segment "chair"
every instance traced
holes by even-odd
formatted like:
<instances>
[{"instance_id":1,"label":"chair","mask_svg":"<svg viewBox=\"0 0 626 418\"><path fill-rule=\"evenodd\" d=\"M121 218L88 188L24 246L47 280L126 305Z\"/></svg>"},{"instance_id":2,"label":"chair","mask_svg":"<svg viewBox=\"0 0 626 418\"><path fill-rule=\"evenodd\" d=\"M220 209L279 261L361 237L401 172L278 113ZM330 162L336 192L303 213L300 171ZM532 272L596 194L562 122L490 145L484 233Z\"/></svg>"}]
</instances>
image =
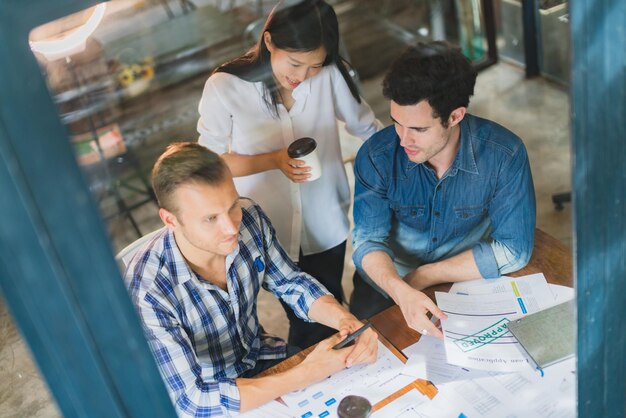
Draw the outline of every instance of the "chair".
<instances>
[{"instance_id":1,"label":"chair","mask_svg":"<svg viewBox=\"0 0 626 418\"><path fill-rule=\"evenodd\" d=\"M100 207L103 217L106 221L123 216L131 225L139 238L143 235L132 212L148 203L152 203L158 207L158 203L148 179L147 171L142 167L134 149L128 147L118 123L110 121L115 117L100 108L92 96L93 92L86 92L74 65L70 62L69 71L73 77L78 103L68 103L69 111L62 116L71 134L71 141L77 159L92 195ZM109 205L109 200L113 200L114 205ZM108 206L115 206L114 210Z\"/></svg>"},{"instance_id":2,"label":"chair","mask_svg":"<svg viewBox=\"0 0 626 418\"><path fill-rule=\"evenodd\" d=\"M564 208L563 204L566 203L571 202L571 192L568 192L564 193L552 194L552 200L556 210L559 211L563 210Z\"/></svg>"},{"instance_id":3,"label":"chair","mask_svg":"<svg viewBox=\"0 0 626 418\"><path fill-rule=\"evenodd\" d=\"M264 0L253 0L256 4L256 16L260 16L263 14L264 8ZM227 10L228 10L232 11L235 7L236 3L236 0L230 0L228 6L226 6ZM217 9L222 9L222 2L221 0L217 0L216 5ZM244 4L249 2L250 1L245 1Z\"/></svg>"},{"instance_id":4,"label":"chair","mask_svg":"<svg viewBox=\"0 0 626 418\"><path fill-rule=\"evenodd\" d=\"M159 233L163 231L167 227L164 227L157 230L151 232L147 234L136 240L121 250L115 257L116 260L122 271L125 271L126 268L131 261L138 252Z\"/></svg>"},{"instance_id":5,"label":"chair","mask_svg":"<svg viewBox=\"0 0 626 418\"><path fill-rule=\"evenodd\" d=\"M192 1L188 0L180 0L180 4L183 12L185 14L196 9L197 7ZM161 5L164 7L169 18L171 19L175 17L175 15L170 7L168 3L168 0L160 0Z\"/></svg>"},{"instance_id":6,"label":"chair","mask_svg":"<svg viewBox=\"0 0 626 418\"><path fill-rule=\"evenodd\" d=\"M139 238L143 235L138 222L132 213L146 204L152 204L158 207L158 203L146 174L133 150L125 149L121 153L109 157L102 154L97 162L87 164L81 163L81 167L89 185L89 189L101 209L103 218L107 221L120 217L125 218L130 224ZM114 203L111 206L111 198Z\"/></svg>"}]
</instances>

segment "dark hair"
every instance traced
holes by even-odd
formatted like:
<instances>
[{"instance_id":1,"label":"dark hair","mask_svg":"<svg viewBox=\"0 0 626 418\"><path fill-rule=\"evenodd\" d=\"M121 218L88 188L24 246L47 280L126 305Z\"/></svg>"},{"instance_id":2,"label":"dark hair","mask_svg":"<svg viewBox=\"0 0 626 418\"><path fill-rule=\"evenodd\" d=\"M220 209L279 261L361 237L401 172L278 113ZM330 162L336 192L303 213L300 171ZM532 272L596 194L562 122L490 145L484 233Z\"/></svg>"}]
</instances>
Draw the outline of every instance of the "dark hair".
<instances>
[{"instance_id":1,"label":"dark hair","mask_svg":"<svg viewBox=\"0 0 626 418\"><path fill-rule=\"evenodd\" d=\"M256 45L244 55L224 64L217 68L214 72L225 72L251 82L263 82L265 92L264 96L269 109L277 116L278 87L273 77L270 59L270 53L265 44L263 35L266 31L270 33L272 41L277 48L289 51L308 52L324 46L327 54L323 66L335 64L338 68L357 102L361 102L357 86L351 78L344 59L339 54L339 33L337 17L332 7L322 0L301 0L292 5L286 6L284 1L279 2L274 8L268 17Z\"/></svg>"},{"instance_id":2,"label":"dark hair","mask_svg":"<svg viewBox=\"0 0 626 418\"><path fill-rule=\"evenodd\" d=\"M176 214L178 208L172 200L173 193L180 185L197 182L212 185L216 185L222 182L227 176L229 170L224 160L215 153L195 142L177 142L169 145L164 152L158 159L153 167L151 177L152 185L160 207Z\"/></svg>"},{"instance_id":3,"label":"dark hair","mask_svg":"<svg viewBox=\"0 0 626 418\"><path fill-rule=\"evenodd\" d=\"M383 95L401 106L414 105L425 99L433 109L433 117L439 117L443 126L447 127L449 116L454 109L468 106L470 98L473 94L476 77L476 73L469 59L465 57L459 49L442 41L437 41L428 43L420 43L405 50L392 64L383 81Z\"/></svg>"}]
</instances>

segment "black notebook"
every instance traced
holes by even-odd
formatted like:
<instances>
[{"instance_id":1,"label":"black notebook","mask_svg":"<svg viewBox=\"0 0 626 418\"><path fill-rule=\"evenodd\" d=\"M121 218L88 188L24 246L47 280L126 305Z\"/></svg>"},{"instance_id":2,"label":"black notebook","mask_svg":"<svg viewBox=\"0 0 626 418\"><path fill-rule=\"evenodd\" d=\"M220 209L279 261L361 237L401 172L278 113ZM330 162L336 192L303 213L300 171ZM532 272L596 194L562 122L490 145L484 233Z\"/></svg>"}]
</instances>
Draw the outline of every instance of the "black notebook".
<instances>
[{"instance_id":1,"label":"black notebook","mask_svg":"<svg viewBox=\"0 0 626 418\"><path fill-rule=\"evenodd\" d=\"M539 368L543 368L573 356L575 351L574 299L510 322L508 326L509 329Z\"/></svg>"}]
</instances>

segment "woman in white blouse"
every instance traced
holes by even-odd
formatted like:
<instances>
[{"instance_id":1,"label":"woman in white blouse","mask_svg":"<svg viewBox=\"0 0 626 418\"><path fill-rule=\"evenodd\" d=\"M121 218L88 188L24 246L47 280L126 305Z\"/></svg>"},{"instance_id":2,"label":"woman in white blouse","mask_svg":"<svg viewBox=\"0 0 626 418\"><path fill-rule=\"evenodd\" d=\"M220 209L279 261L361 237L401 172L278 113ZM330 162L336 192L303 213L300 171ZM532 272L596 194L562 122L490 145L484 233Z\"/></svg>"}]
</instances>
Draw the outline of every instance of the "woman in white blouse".
<instances>
[{"instance_id":1,"label":"woman in white blouse","mask_svg":"<svg viewBox=\"0 0 626 418\"><path fill-rule=\"evenodd\" d=\"M274 225L280 242L300 268L320 281L342 302L343 296L341 285L347 236L349 232L348 212L350 201L349 188L341 154L337 119L344 122L348 132L365 140L382 127L369 107L360 97L357 88L339 54L338 22L334 10L326 2L319 0L306 0L277 5L268 18L256 46L242 56L219 67L206 82L199 108L198 130L201 144L222 155L232 171L240 195L252 198L265 210ZM307 183L309 169L302 160L292 159L287 155L287 147L301 136L315 138L323 173L319 179ZM286 309L290 322L289 343L304 348L333 333L331 329L302 321Z\"/></svg>"}]
</instances>

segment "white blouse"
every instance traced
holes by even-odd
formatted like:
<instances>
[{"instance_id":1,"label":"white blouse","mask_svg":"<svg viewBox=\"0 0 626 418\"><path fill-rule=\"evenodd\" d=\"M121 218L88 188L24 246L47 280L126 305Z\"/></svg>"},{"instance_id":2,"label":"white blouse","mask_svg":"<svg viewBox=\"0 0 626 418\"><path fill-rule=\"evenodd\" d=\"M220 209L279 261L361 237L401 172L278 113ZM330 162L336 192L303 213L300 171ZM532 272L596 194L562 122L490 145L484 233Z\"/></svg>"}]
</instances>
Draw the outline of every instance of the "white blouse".
<instances>
[{"instance_id":1,"label":"white blouse","mask_svg":"<svg viewBox=\"0 0 626 418\"><path fill-rule=\"evenodd\" d=\"M253 155L275 151L288 146L299 137L313 137L318 143L317 151L322 165L323 176L314 181L298 184L291 181L278 169L234 179L239 195L252 198L265 210L274 225L280 242L293 260L298 260L300 246L304 255L319 253L334 247L346 240L349 230L348 212L350 203L349 188L341 153L337 120L345 121L346 130L364 141L382 127L369 106L362 100L360 104L355 100L337 67L332 65L325 67L316 75L302 82L292 93L295 102L289 112L282 104L278 104L278 119L268 108L263 98L263 86L261 82L249 82L227 73L214 73L206 82L199 106L200 117L197 128L200 135L199 143L219 154L230 152L245 155Z\"/></svg>"}]
</instances>

